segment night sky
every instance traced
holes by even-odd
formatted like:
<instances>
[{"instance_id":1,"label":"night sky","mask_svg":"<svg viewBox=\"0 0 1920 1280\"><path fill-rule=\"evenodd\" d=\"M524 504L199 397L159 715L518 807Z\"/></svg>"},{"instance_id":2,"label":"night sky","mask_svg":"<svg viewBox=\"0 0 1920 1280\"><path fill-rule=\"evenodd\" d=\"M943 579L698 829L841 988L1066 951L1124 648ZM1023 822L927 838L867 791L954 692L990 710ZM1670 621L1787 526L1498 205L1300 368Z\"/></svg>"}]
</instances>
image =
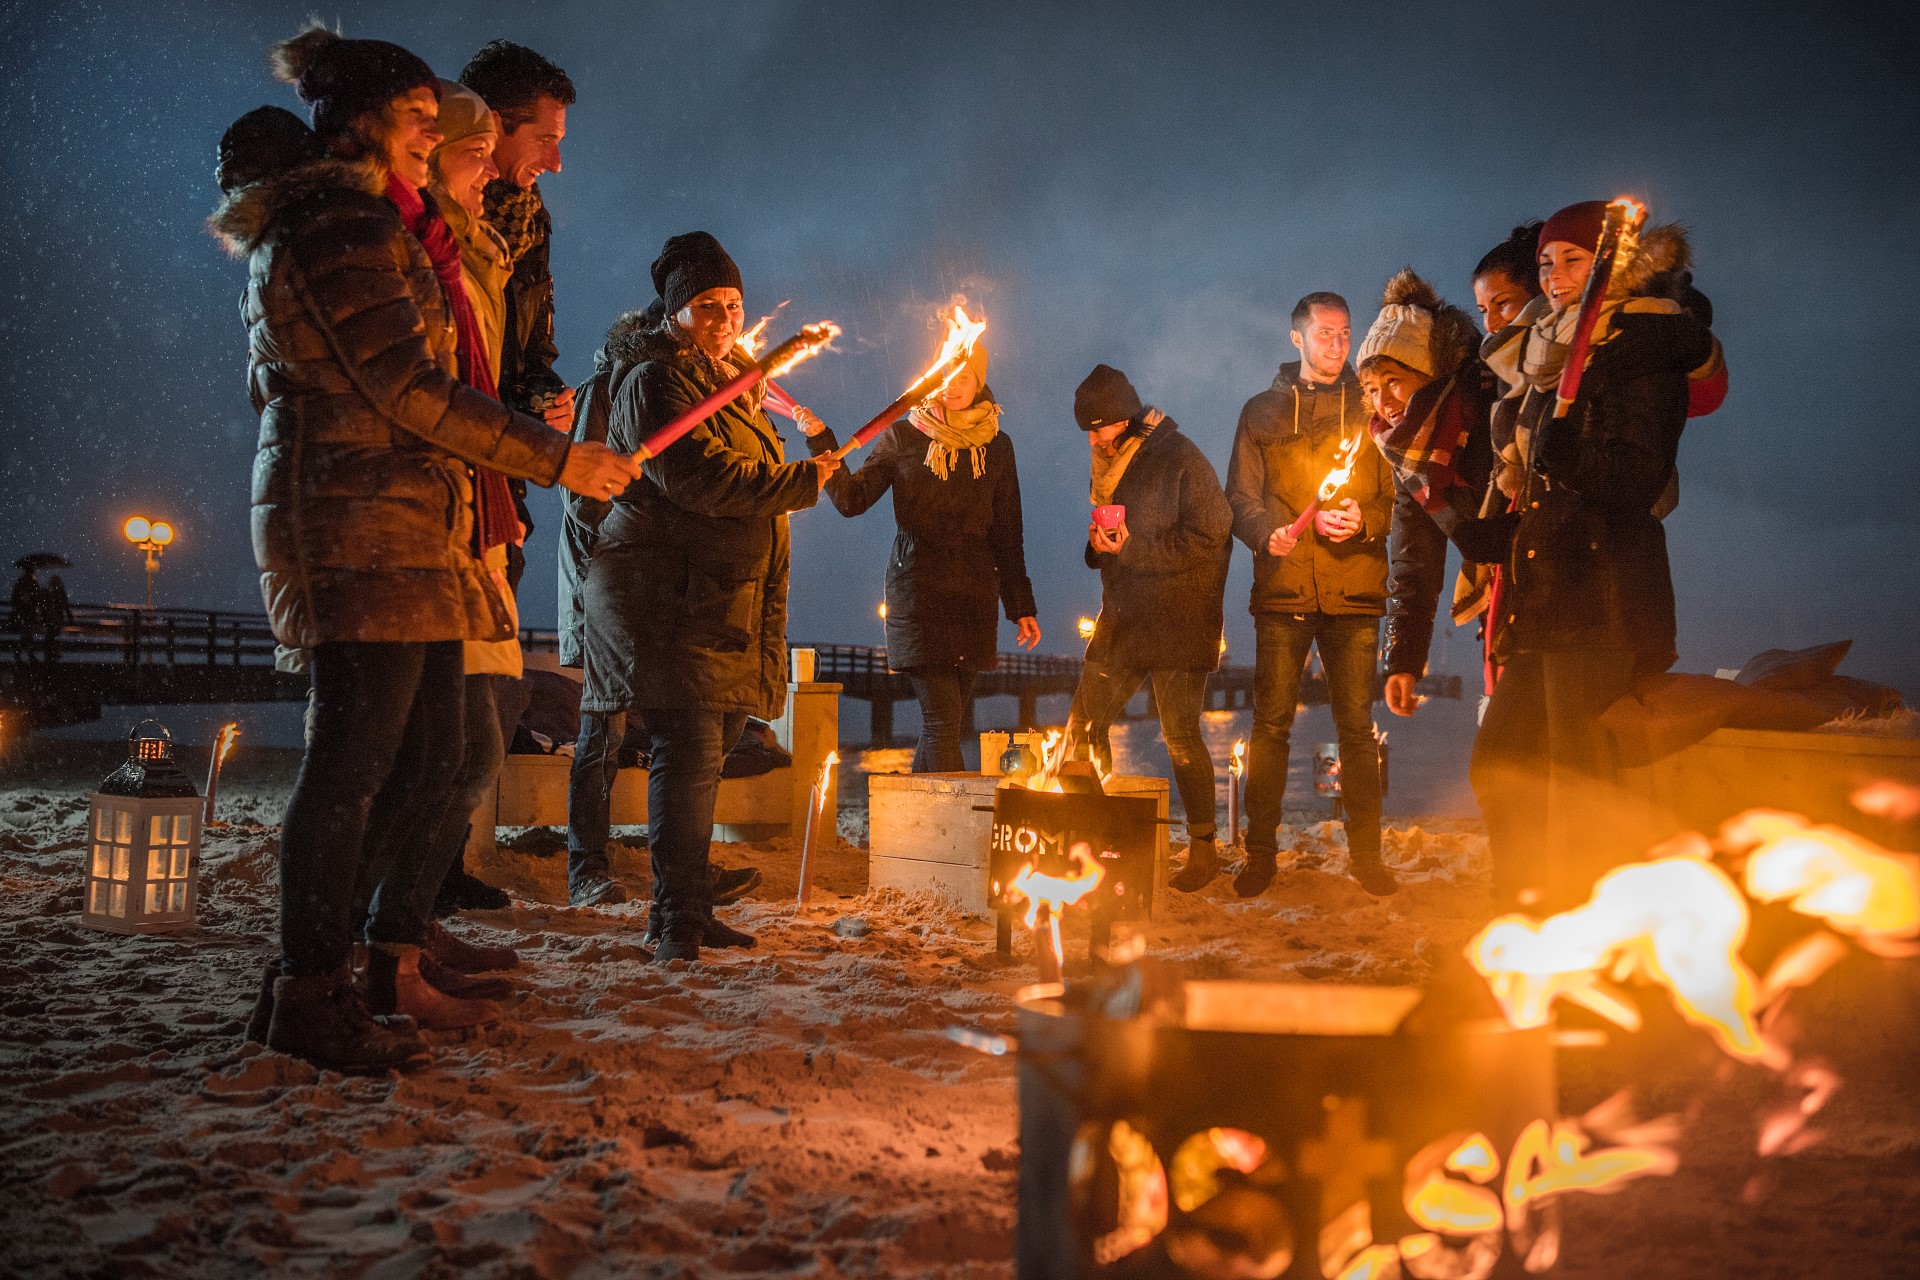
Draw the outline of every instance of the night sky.
<instances>
[{"instance_id":1,"label":"night sky","mask_svg":"<svg viewBox=\"0 0 1920 1280\"><path fill-rule=\"evenodd\" d=\"M1686 222L1733 374L1726 407L1689 427L1681 452L1683 502L1667 523L1680 607L1680 670L1737 666L1756 650L1855 637L1847 672L1920 690L1916 413L1911 404L1920 189L1920 22L1896 5L1320 5L520 4L327 5L347 35L403 42L451 78L488 37L532 44L568 70L579 89L560 173L541 182L554 219L560 373L583 380L609 320L652 297L647 268L666 235L700 227L715 232L742 266L750 315L791 298L775 337L814 317L840 321L844 349L795 373L788 390L845 430L886 404L933 353L933 307L958 291L988 315L993 384L1018 450L1045 650L1077 651L1073 619L1098 607L1097 577L1083 567L1087 449L1070 416L1072 388L1096 361L1118 365L1202 446L1223 475L1238 408L1290 357L1286 314L1303 291L1334 288L1352 300L1357 341L1391 272L1409 263L1470 308L1470 266L1516 222L1582 199L1639 194L1656 219ZM308 4L7 4L0 11L0 149L6 167L0 252L0 466L11 510L0 552L62 551L77 601L138 600L140 567L117 528L136 509L181 530L160 574L160 604L259 610L247 530L248 476L257 423L247 401L237 301L245 272L205 234L216 137L235 116L261 103L300 106L265 70L267 44L298 29ZM849 522L824 505L794 520L793 637L874 643L891 508ZM557 496L540 491L522 608L529 625L552 624ZM1227 610L1235 659L1250 661L1249 555L1237 546ZM1455 671L1473 667L1464 631L1450 646Z\"/></svg>"}]
</instances>

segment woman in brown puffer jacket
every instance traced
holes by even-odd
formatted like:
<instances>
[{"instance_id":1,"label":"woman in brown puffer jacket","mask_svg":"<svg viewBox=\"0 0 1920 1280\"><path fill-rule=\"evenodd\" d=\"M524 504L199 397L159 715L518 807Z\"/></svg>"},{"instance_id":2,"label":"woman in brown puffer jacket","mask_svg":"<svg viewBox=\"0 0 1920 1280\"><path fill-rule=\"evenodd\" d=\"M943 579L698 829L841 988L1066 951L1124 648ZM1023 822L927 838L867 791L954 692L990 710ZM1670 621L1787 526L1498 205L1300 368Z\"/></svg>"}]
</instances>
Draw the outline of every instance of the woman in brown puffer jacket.
<instances>
[{"instance_id":1,"label":"woman in brown puffer jacket","mask_svg":"<svg viewBox=\"0 0 1920 1280\"><path fill-rule=\"evenodd\" d=\"M282 825L282 954L265 1041L271 1047L340 1069L381 1069L419 1056L419 1041L376 1021L350 979L352 910L369 809L375 799L438 820L460 760L462 641L504 638L510 624L473 555L472 496L463 458L512 475L607 496L621 489L635 470L627 460L581 445L459 383L449 305L430 261L389 197L423 187L437 133L437 78L420 58L386 41L346 40L316 27L275 48L276 71L313 107L311 144L252 113L222 139L223 202L212 227L250 266L241 312L249 330L249 389L262 423L252 479L252 537L266 604L279 643L310 651L314 698L309 746Z\"/></svg>"}]
</instances>

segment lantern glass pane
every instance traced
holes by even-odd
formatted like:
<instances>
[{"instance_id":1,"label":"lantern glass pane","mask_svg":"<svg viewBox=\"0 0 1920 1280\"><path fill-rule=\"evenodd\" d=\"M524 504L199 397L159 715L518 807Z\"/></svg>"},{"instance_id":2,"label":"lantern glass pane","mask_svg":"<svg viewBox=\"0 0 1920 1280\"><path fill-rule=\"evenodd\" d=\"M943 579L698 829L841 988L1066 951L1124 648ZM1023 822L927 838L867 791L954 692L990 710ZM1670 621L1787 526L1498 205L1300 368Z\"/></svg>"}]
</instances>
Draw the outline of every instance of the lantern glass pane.
<instances>
[{"instance_id":1,"label":"lantern glass pane","mask_svg":"<svg viewBox=\"0 0 1920 1280\"><path fill-rule=\"evenodd\" d=\"M168 910L172 912L181 912L185 910L186 904L187 884L183 881L175 881L169 885Z\"/></svg>"},{"instance_id":2,"label":"lantern glass pane","mask_svg":"<svg viewBox=\"0 0 1920 1280\"><path fill-rule=\"evenodd\" d=\"M167 843L168 820L166 815L156 814L150 816L148 831L148 844L163 844Z\"/></svg>"},{"instance_id":3,"label":"lantern glass pane","mask_svg":"<svg viewBox=\"0 0 1920 1280\"><path fill-rule=\"evenodd\" d=\"M130 811L123 809L114 810L115 828L114 840L118 843L125 844L131 844L133 837L132 816Z\"/></svg>"},{"instance_id":4,"label":"lantern glass pane","mask_svg":"<svg viewBox=\"0 0 1920 1280\"><path fill-rule=\"evenodd\" d=\"M111 841L112 812L104 807L96 807L94 815L95 823L95 838L104 841Z\"/></svg>"},{"instance_id":5,"label":"lantern glass pane","mask_svg":"<svg viewBox=\"0 0 1920 1280\"><path fill-rule=\"evenodd\" d=\"M176 815L173 820L173 829L172 842L177 845L185 845L189 843L191 826L189 815Z\"/></svg>"},{"instance_id":6,"label":"lantern glass pane","mask_svg":"<svg viewBox=\"0 0 1920 1280\"><path fill-rule=\"evenodd\" d=\"M167 849L164 845L150 848L147 861L146 880L161 881L167 879L169 858Z\"/></svg>"},{"instance_id":7,"label":"lantern glass pane","mask_svg":"<svg viewBox=\"0 0 1920 1280\"><path fill-rule=\"evenodd\" d=\"M92 850L91 875L104 880L110 876L111 858L112 852L110 844L95 843Z\"/></svg>"},{"instance_id":8,"label":"lantern glass pane","mask_svg":"<svg viewBox=\"0 0 1920 1280\"><path fill-rule=\"evenodd\" d=\"M113 854L113 879L117 881L126 881L130 875L130 854L129 849L123 846L115 846Z\"/></svg>"},{"instance_id":9,"label":"lantern glass pane","mask_svg":"<svg viewBox=\"0 0 1920 1280\"><path fill-rule=\"evenodd\" d=\"M96 915L105 914L108 901L109 882L102 880L92 880L89 885L89 897L88 912Z\"/></svg>"},{"instance_id":10,"label":"lantern glass pane","mask_svg":"<svg viewBox=\"0 0 1920 1280\"><path fill-rule=\"evenodd\" d=\"M171 878L176 879L184 879L188 873L188 850L184 848L174 848L172 855Z\"/></svg>"},{"instance_id":11,"label":"lantern glass pane","mask_svg":"<svg viewBox=\"0 0 1920 1280\"><path fill-rule=\"evenodd\" d=\"M107 914L116 917L125 917L127 910L127 885L120 883L115 883L110 886L109 907Z\"/></svg>"},{"instance_id":12,"label":"lantern glass pane","mask_svg":"<svg viewBox=\"0 0 1920 1280\"><path fill-rule=\"evenodd\" d=\"M160 910L167 884L163 881L150 882L145 885L143 912L147 914L153 914Z\"/></svg>"}]
</instances>

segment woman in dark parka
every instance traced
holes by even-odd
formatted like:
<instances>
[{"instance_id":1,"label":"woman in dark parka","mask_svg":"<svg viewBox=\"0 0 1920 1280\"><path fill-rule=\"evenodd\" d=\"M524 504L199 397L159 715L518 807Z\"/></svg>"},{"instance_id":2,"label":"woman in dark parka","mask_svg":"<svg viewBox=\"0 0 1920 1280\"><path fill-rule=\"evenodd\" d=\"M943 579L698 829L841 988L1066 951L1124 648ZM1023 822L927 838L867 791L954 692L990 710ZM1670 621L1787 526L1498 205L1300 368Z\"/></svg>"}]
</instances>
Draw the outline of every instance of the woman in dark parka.
<instances>
[{"instance_id":1,"label":"woman in dark parka","mask_svg":"<svg viewBox=\"0 0 1920 1280\"><path fill-rule=\"evenodd\" d=\"M1017 643L1032 649L1042 638L1024 559L1022 504L1013 443L999 427L1000 407L985 384L988 355L980 344L941 394L918 406L882 434L859 469L830 478L825 489L836 509L849 518L864 513L891 489L897 529L884 578L889 666L911 676L922 715L922 732L913 760L914 773L964 771L961 736L976 674L996 667L999 606L1018 627ZM838 447L833 432L809 413L801 418L811 452L818 456Z\"/></svg>"}]
</instances>

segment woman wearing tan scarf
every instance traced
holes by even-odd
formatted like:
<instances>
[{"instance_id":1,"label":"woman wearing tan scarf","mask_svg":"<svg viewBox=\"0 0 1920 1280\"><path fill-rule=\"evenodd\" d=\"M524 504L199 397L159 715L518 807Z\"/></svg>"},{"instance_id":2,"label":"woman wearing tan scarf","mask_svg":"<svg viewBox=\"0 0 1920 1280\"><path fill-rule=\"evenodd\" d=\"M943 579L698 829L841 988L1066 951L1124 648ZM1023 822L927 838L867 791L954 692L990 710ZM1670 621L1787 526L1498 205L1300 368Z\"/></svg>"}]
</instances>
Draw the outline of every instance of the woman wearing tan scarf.
<instances>
[{"instance_id":1,"label":"woman wearing tan scarf","mask_svg":"<svg viewBox=\"0 0 1920 1280\"><path fill-rule=\"evenodd\" d=\"M961 736L970 709L975 675L997 665L998 605L1018 627L1017 643L1030 649L1042 639L1024 557L1022 507L1013 443L1000 429L1000 407L985 384L988 355L980 345L941 395L921 404L883 433L858 471L835 473L825 491L842 515L859 516L892 490L897 529L884 578L889 667L910 675L922 713L922 731L912 764L915 772L964 772ZM838 447L832 431L809 414L801 420L815 456Z\"/></svg>"}]
</instances>

